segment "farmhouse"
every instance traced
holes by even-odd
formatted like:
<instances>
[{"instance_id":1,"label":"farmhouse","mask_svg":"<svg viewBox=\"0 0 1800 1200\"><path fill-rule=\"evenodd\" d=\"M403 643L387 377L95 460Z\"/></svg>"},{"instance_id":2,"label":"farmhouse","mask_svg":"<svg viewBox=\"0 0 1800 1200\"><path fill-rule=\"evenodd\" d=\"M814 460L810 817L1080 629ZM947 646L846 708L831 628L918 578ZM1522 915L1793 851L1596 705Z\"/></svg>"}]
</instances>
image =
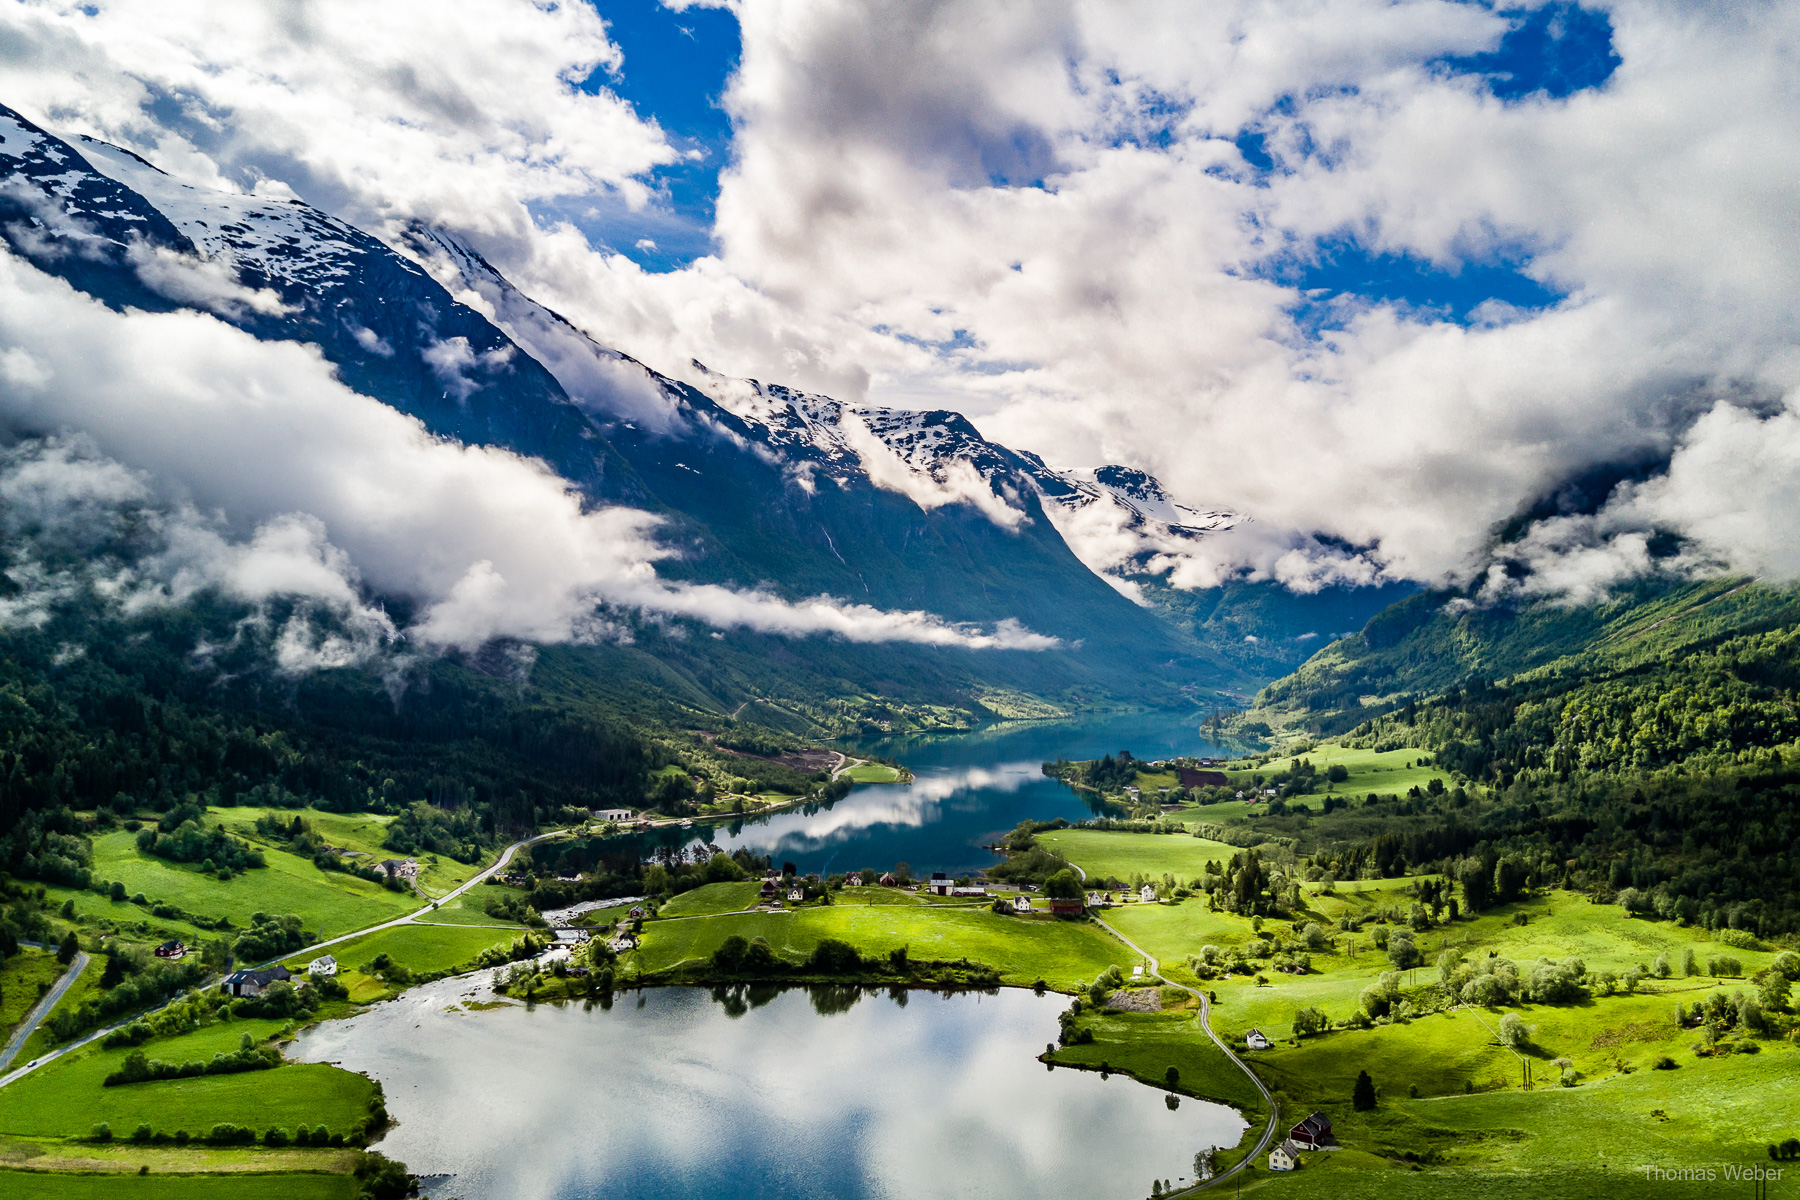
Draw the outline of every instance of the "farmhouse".
<instances>
[{"instance_id":1,"label":"farmhouse","mask_svg":"<svg viewBox=\"0 0 1800 1200\"><path fill-rule=\"evenodd\" d=\"M892 887L896 886L898 881L894 875L890 873L883 873L879 879L879 885L885 887Z\"/></svg>"},{"instance_id":2,"label":"farmhouse","mask_svg":"<svg viewBox=\"0 0 1800 1200\"><path fill-rule=\"evenodd\" d=\"M1270 1049L1271 1043L1259 1028L1252 1028L1247 1033L1245 1039L1247 1049L1254 1051Z\"/></svg>"},{"instance_id":3,"label":"farmhouse","mask_svg":"<svg viewBox=\"0 0 1800 1200\"><path fill-rule=\"evenodd\" d=\"M158 945L154 951L154 955L159 958L175 960L181 959L188 952L188 948L180 940L171 940Z\"/></svg>"},{"instance_id":4,"label":"farmhouse","mask_svg":"<svg viewBox=\"0 0 1800 1200\"><path fill-rule=\"evenodd\" d=\"M1157 898L1155 888L1151 885L1147 883L1140 889L1140 901L1147 903L1155 902Z\"/></svg>"},{"instance_id":5,"label":"farmhouse","mask_svg":"<svg viewBox=\"0 0 1800 1200\"><path fill-rule=\"evenodd\" d=\"M254 997L261 994L275 983L290 980L293 974L280 965L262 970L240 970L227 975L221 982L221 989L233 997Z\"/></svg>"},{"instance_id":6,"label":"farmhouse","mask_svg":"<svg viewBox=\"0 0 1800 1200\"><path fill-rule=\"evenodd\" d=\"M1030 914L1033 910L1029 898L1023 895L1018 895L1011 900L1011 906L1014 914Z\"/></svg>"},{"instance_id":7,"label":"farmhouse","mask_svg":"<svg viewBox=\"0 0 1800 1200\"><path fill-rule=\"evenodd\" d=\"M1336 1147L1330 1120L1321 1112L1315 1112L1290 1129L1289 1139L1303 1149L1316 1150Z\"/></svg>"},{"instance_id":8,"label":"farmhouse","mask_svg":"<svg viewBox=\"0 0 1800 1200\"><path fill-rule=\"evenodd\" d=\"M795 887L788 890L788 901L791 903L802 903L805 899L805 892L803 888Z\"/></svg>"},{"instance_id":9,"label":"farmhouse","mask_svg":"<svg viewBox=\"0 0 1800 1200\"><path fill-rule=\"evenodd\" d=\"M1227 786L1230 780L1224 773L1213 770L1205 770L1183 767L1178 769L1178 777L1180 785L1185 788L1191 788L1213 786Z\"/></svg>"},{"instance_id":10,"label":"farmhouse","mask_svg":"<svg viewBox=\"0 0 1800 1200\"><path fill-rule=\"evenodd\" d=\"M1269 1169L1273 1171L1290 1171L1299 1167L1301 1148L1291 1139L1287 1139L1269 1152Z\"/></svg>"},{"instance_id":11,"label":"farmhouse","mask_svg":"<svg viewBox=\"0 0 1800 1200\"><path fill-rule=\"evenodd\" d=\"M765 900L774 898L777 894L778 889L776 883L772 880L765 879L760 888L760 897Z\"/></svg>"},{"instance_id":12,"label":"farmhouse","mask_svg":"<svg viewBox=\"0 0 1800 1200\"><path fill-rule=\"evenodd\" d=\"M950 895L954 887L954 881L943 872L934 872L927 886L927 890L933 894L944 896Z\"/></svg>"},{"instance_id":13,"label":"farmhouse","mask_svg":"<svg viewBox=\"0 0 1800 1200\"><path fill-rule=\"evenodd\" d=\"M635 906L630 909L628 916L632 919L641 919L645 915L643 907Z\"/></svg>"},{"instance_id":14,"label":"farmhouse","mask_svg":"<svg viewBox=\"0 0 1800 1200\"><path fill-rule=\"evenodd\" d=\"M1084 910L1083 900L1071 898L1067 899L1054 897L1049 900L1050 909L1053 915L1080 915Z\"/></svg>"},{"instance_id":15,"label":"farmhouse","mask_svg":"<svg viewBox=\"0 0 1800 1200\"><path fill-rule=\"evenodd\" d=\"M308 965L308 974L314 977L335 977L338 972L338 963L334 956L325 955L311 961Z\"/></svg>"}]
</instances>

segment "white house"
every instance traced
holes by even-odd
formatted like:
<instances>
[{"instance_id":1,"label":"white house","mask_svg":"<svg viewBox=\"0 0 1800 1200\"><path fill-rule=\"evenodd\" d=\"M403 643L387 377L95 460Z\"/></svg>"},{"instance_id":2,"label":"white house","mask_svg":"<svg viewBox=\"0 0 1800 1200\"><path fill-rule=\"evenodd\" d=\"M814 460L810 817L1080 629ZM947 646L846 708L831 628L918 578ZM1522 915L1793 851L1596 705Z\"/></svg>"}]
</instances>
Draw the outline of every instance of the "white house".
<instances>
[{"instance_id":1,"label":"white house","mask_svg":"<svg viewBox=\"0 0 1800 1200\"><path fill-rule=\"evenodd\" d=\"M1300 1147L1291 1139L1285 1139L1282 1143L1271 1150L1269 1154L1269 1169L1273 1171L1292 1171L1300 1165Z\"/></svg>"},{"instance_id":2,"label":"white house","mask_svg":"<svg viewBox=\"0 0 1800 1200\"><path fill-rule=\"evenodd\" d=\"M1252 1051L1269 1050L1272 1043L1258 1028L1252 1028L1247 1032L1245 1040L1247 1049Z\"/></svg>"},{"instance_id":3,"label":"white house","mask_svg":"<svg viewBox=\"0 0 1800 1200\"><path fill-rule=\"evenodd\" d=\"M954 887L954 881L942 872L934 872L927 886L928 891L935 895L946 896L950 895Z\"/></svg>"},{"instance_id":4,"label":"white house","mask_svg":"<svg viewBox=\"0 0 1800 1200\"><path fill-rule=\"evenodd\" d=\"M1144 979L1144 969L1142 965L1134 965L1131 973L1131 977L1134 981Z\"/></svg>"},{"instance_id":5,"label":"white house","mask_svg":"<svg viewBox=\"0 0 1800 1200\"><path fill-rule=\"evenodd\" d=\"M594 818L601 821L616 822L625 822L631 820L635 815L633 811L627 808L592 809Z\"/></svg>"},{"instance_id":6,"label":"white house","mask_svg":"<svg viewBox=\"0 0 1800 1200\"><path fill-rule=\"evenodd\" d=\"M1012 908L1015 914L1030 914L1033 910L1029 898L1023 895L1017 895L1011 901Z\"/></svg>"},{"instance_id":7,"label":"white house","mask_svg":"<svg viewBox=\"0 0 1800 1200\"><path fill-rule=\"evenodd\" d=\"M308 974L315 977L332 977L338 973L338 963L334 956L325 955L311 961L308 966Z\"/></svg>"},{"instance_id":8,"label":"white house","mask_svg":"<svg viewBox=\"0 0 1800 1200\"><path fill-rule=\"evenodd\" d=\"M788 901L791 903L802 903L805 899L805 892L803 888L795 887L788 890Z\"/></svg>"},{"instance_id":9,"label":"white house","mask_svg":"<svg viewBox=\"0 0 1800 1200\"><path fill-rule=\"evenodd\" d=\"M1155 902L1157 898L1155 888L1147 882L1142 888L1140 892L1140 899L1145 903Z\"/></svg>"}]
</instances>

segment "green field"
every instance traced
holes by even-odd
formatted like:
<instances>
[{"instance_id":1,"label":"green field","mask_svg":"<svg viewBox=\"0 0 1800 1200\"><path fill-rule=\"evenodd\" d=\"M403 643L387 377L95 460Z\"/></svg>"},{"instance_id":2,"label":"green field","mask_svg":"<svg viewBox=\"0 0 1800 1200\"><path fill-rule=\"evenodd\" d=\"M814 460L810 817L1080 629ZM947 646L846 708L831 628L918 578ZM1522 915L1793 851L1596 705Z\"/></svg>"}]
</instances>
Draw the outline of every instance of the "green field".
<instances>
[{"instance_id":1,"label":"green field","mask_svg":"<svg viewBox=\"0 0 1800 1200\"><path fill-rule=\"evenodd\" d=\"M268 1200L271 1196L286 1200L350 1200L357 1195L357 1182L348 1175L303 1173L256 1174L56 1174L0 1169L0 1188L10 1200Z\"/></svg>"},{"instance_id":2,"label":"green field","mask_svg":"<svg viewBox=\"0 0 1800 1200\"><path fill-rule=\"evenodd\" d=\"M1059 1048L1051 1060L1059 1064L1104 1065L1113 1070L1127 1072L1161 1087L1169 1066L1178 1068L1180 1090L1237 1107L1256 1129L1267 1114L1259 1092L1217 1047L1200 1026L1192 1009L1161 1013L1106 1013L1083 1022L1094 1035L1093 1043Z\"/></svg>"},{"instance_id":3,"label":"green field","mask_svg":"<svg viewBox=\"0 0 1800 1200\"><path fill-rule=\"evenodd\" d=\"M388 828L394 817L367 813L332 813L310 808L297 810L244 806L228 808L209 808L209 815L235 835L267 849L274 845L254 831L254 821L265 813L290 821L297 816L312 824L316 832L332 847L360 852L366 858L351 861L374 862L406 856L384 846ZM428 896L442 896L473 877L494 857L490 854L475 864L467 864L426 852L416 856L421 866L418 882L421 890Z\"/></svg>"},{"instance_id":4,"label":"green field","mask_svg":"<svg viewBox=\"0 0 1800 1200\"><path fill-rule=\"evenodd\" d=\"M21 946L18 953L0 964L0 1048L40 1000L41 990L53 986L65 970L54 953Z\"/></svg>"},{"instance_id":5,"label":"green field","mask_svg":"<svg viewBox=\"0 0 1800 1200\"><path fill-rule=\"evenodd\" d=\"M1361 797L1371 793L1382 795L1403 795L1413 786L1425 788L1433 777L1443 779L1447 788L1451 782L1448 771L1416 764L1428 754L1421 749L1405 748L1382 752L1324 744L1299 755L1283 754L1262 767L1233 769L1224 771L1234 787L1250 788L1253 774L1262 774L1266 779L1278 771L1287 770L1295 758L1303 758L1311 762L1319 771L1317 793L1326 790L1325 772L1331 765L1340 764L1346 767L1350 778L1330 786L1332 792L1348 796ZM1217 819L1210 814L1223 813L1225 805L1198 809L1206 819Z\"/></svg>"},{"instance_id":6,"label":"green field","mask_svg":"<svg viewBox=\"0 0 1800 1200\"><path fill-rule=\"evenodd\" d=\"M449 971L467 964L488 947L509 944L525 930L517 926L455 926L412 923L383 930L324 950L338 959L342 971L358 970L383 953L415 973L430 974ZM302 970L319 952L308 950L284 960L289 969Z\"/></svg>"},{"instance_id":7,"label":"green field","mask_svg":"<svg viewBox=\"0 0 1800 1200\"><path fill-rule=\"evenodd\" d=\"M914 959L954 960L964 958L996 968L1006 984L1026 986L1041 978L1057 989L1068 989L1078 980L1090 980L1113 964L1127 970L1140 960L1094 924L999 916L983 908L840 904L779 914L748 914L701 920L647 922L640 950L626 956L625 963L651 973L705 961L727 936L764 937L776 952L795 960L807 956L822 937L851 941L866 955L883 955L904 944Z\"/></svg>"},{"instance_id":8,"label":"green field","mask_svg":"<svg viewBox=\"0 0 1800 1200\"><path fill-rule=\"evenodd\" d=\"M57 1012L71 1010L99 991L99 984L107 962L107 955L91 954L88 966L26 1041L13 1062L14 1067L31 1061L54 1047L48 1031L48 1017Z\"/></svg>"},{"instance_id":9,"label":"green field","mask_svg":"<svg viewBox=\"0 0 1800 1200\"><path fill-rule=\"evenodd\" d=\"M477 887L438 908L419 914L419 920L438 924L474 926L511 926L515 923L488 914L482 904L489 889Z\"/></svg>"},{"instance_id":10,"label":"green field","mask_svg":"<svg viewBox=\"0 0 1800 1200\"><path fill-rule=\"evenodd\" d=\"M659 915L665 917L708 915L740 911L754 906L760 898L760 882L711 883L676 896L662 906Z\"/></svg>"},{"instance_id":11,"label":"green field","mask_svg":"<svg viewBox=\"0 0 1800 1200\"><path fill-rule=\"evenodd\" d=\"M265 849L268 865L223 882L200 873L195 866L171 863L139 852L131 833L118 831L94 837L94 872L98 878L122 882L128 894L143 893L152 901L162 900L190 912L227 917L240 928L249 925L252 913L298 914L310 931L328 937L408 913L420 907L418 899L339 872L322 871L310 861L279 850ZM76 905L81 914L120 920L150 919L145 909L85 893Z\"/></svg>"},{"instance_id":12,"label":"green field","mask_svg":"<svg viewBox=\"0 0 1800 1200\"><path fill-rule=\"evenodd\" d=\"M1038 835L1039 842L1082 867L1092 877L1117 877L1128 882L1135 871L1159 879L1165 873L1174 875L1183 885L1199 875L1208 861L1227 862L1242 850L1219 842L1176 834L1145 834L1073 829L1049 831Z\"/></svg>"},{"instance_id":13,"label":"green field","mask_svg":"<svg viewBox=\"0 0 1800 1200\"><path fill-rule=\"evenodd\" d=\"M860 784L883 784L900 782L902 775L896 768L881 763L864 763L845 770L839 777Z\"/></svg>"},{"instance_id":14,"label":"green field","mask_svg":"<svg viewBox=\"0 0 1800 1200\"><path fill-rule=\"evenodd\" d=\"M84 1136L98 1122L108 1122L116 1133L128 1133L143 1121L159 1131L200 1133L220 1122L235 1122L259 1129L323 1123L335 1132L348 1132L365 1120L373 1085L365 1077L323 1064L289 1064L270 1070L152 1082L108 1088L101 1085L106 1075L117 1069L130 1050L103 1050L96 1044L50 1064L0 1091L0 1132L28 1136ZM283 1030L285 1022L261 1020L228 1021L173 1038L153 1040L143 1048L153 1057L175 1062L211 1058L216 1051L234 1051L246 1031L258 1040Z\"/></svg>"}]
</instances>

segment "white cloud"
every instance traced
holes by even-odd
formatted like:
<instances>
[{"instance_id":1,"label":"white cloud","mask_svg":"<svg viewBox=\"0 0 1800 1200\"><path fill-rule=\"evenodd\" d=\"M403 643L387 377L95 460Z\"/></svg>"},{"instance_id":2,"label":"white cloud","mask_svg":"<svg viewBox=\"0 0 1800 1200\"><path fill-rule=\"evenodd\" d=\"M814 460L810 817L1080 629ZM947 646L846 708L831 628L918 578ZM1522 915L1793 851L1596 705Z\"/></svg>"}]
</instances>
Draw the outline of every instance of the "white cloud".
<instances>
[{"instance_id":1,"label":"white cloud","mask_svg":"<svg viewBox=\"0 0 1800 1200\"><path fill-rule=\"evenodd\" d=\"M621 59L588 6L469 0L449 5L16 5L1 17L0 95L36 116L130 145L193 179L294 191L372 226L420 217L463 233L520 286L604 341L666 371L697 356L722 370L861 400L980 413L984 432L1066 466L1118 460L1155 472L1182 502L1255 518L1163 564L1180 587L1247 572L1304 589L1335 581L1462 577L1484 562L1494 524L1577 470L1712 444L1695 423L1726 390L1781 397L1800 382L1800 242L1793 238L1792 180L1800 170L1800 7L1788 0L1739 7L1628 0L1605 4L1622 64L1602 89L1504 104L1439 60L1495 47L1513 16L1448 0L1309 0L1308 4L947 0L776 0L733 7L743 29L742 67L725 95L736 139L717 205L717 255L660 275L591 245L569 224L534 225L526 206L540 200L651 203L647 173L675 156L660 131L608 95L579 96L566 81ZM1304 259L1342 236L1454 270L1510 246L1569 298L1541 313L1492 304L1467 328L1401 307L1346 303L1317 342L1292 325L1296 292L1257 275L1274 256ZM1785 562L1764 533L1704 507L1701 488L1670 483L1665 515L1727 562ZM1745 476L1732 496L1757 512L1781 498L1775 477ZM1233 141L1257 132L1284 169L1259 178ZM1630 564L1614 561L1568 565L1575 583Z\"/></svg>"},{"instance_id":2,"label":"white cloud","mask_svg":"<svg viewBox=\"0 0 1800 1200\"><path fill-rule=\"evenodd\" d=\"M577 494L540 464L500 450L438 441L413 419L343 387L315 350L290 343L263 343L204 314L118 314L9 254L0 255L0 364L24 354L36 367L0 393L0 420L17 434L77 431L114 464L62 464L50 472L64 493L27 476L6 485L43 508L66 513L76 492L98 503L140 496L152 480L199 513L219 513L224 524L184 519L171 529L159 583L130 602L153 603L214 585L251 602L286 593L325 603L351 622L353 635L340 645L295 632L284 648L295 664L336 662L393 629L360 599L363 587L416 600L421 614L407 635L427 647L475 647L497 637L547 643L596 636L607 627L598 609L613 606L783 634L982 648L1043 649L1058 644L1003 620L991 631L947 624L924 612L888 612L820 597L791 604L769 593L667 584L656 577L655 564L670 553L653 540L658 518L627 508L584 510Z\"/></svg>"}]
</instances>

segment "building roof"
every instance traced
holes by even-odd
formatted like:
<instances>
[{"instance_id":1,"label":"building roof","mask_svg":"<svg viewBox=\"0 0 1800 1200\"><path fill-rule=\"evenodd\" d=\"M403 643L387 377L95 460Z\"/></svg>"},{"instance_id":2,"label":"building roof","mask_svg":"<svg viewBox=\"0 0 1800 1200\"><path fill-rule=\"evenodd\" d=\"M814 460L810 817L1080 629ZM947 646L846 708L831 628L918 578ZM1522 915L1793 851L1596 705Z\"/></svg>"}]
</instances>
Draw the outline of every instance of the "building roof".
<instances>
[{"instance_id":1,"label":"building roof","mask_svg":"<svg viewBox=\"0 0 1800 1200\"><path fill-rule=\"evenodd\" d=\"M1282 1141L1276 1150L1292 1158L1297 1158L1301 1152L1301 1147L1296 1144L1291 1138Z\"/></svg>"},{"instance_id":2,"label":"building roof","mask_svg":"<svg viewBox=\"0 0 1800 1200\"><path fill-rule=\"evenodd\" d=\"M1303 1129L1310 1133L1319 1134L1329 1134L1331 1130L1331 1122L1323 1112L1316 1111L1294 1126L1295 1129Z\"/></svg>"}]
</instances>

